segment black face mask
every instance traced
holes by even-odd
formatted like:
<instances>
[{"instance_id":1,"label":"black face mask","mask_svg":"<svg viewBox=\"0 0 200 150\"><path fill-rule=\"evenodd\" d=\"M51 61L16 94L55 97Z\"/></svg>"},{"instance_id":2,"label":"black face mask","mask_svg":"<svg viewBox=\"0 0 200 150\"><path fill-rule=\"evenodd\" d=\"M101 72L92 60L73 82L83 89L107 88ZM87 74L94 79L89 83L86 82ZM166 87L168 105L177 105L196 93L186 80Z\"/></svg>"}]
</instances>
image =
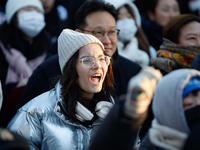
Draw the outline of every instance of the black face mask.
<instances>
[{"instance_id":1,"label":"black face mask","mask_svg":"<svg viewBox=\"0 0 200 150\"><path fill-rule=\"evenodd\" d=\"M195 107L185 111L185 114L187 122L190 128L191 129L197 125L199 122L200 124L200 106L197 106Z\"/></svg>"}]
</instances>

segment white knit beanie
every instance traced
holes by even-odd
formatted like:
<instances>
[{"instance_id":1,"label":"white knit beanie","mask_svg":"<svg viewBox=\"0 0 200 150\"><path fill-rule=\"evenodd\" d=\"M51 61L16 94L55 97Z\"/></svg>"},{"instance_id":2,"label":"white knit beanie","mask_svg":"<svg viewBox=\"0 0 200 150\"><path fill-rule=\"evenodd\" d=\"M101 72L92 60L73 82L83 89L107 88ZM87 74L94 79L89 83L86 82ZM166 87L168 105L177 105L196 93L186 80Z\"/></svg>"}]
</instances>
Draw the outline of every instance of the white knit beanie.
<instances>
[{"instance_id":1,"label":"white knit beanie","mask_svg":"<svg viewBox=\"0 0 200 150\"><path fill-rule=\"evenodd\" d=\"M81 33L68 29L64 29L61 33L58 38L58 50L59 62L61 70L62 73L65 66L69 60L79 49L85 45L92 44L90 43L95 43L99 44L102 48L104 51L104 47L100 40L99 40L95 37L92 35Z\"/></svg>"},{"instance_id":2,"label":"white knit beanie","mask_svg":"<svg viewBox=\"0 0 200 150\"><path fill-rule=\"evenodd\" d=\"M31 6L33 6L37 8L44 14L45 10L44 12L43 6L40 0L7 0L7 2L5 8L5 12L7 24L11 23L10 22L10 21L16 12L20 9L24 7Z\"/></svg>"}]
</instances>

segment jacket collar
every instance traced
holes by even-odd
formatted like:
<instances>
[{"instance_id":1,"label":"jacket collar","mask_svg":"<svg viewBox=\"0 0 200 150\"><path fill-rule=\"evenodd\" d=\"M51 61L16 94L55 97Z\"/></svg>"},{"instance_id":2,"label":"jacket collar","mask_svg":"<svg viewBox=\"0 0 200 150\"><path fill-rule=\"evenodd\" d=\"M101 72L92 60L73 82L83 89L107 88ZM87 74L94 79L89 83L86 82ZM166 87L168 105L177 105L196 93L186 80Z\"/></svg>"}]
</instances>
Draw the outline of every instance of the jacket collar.
<instances>
[{"instance_id":1,"label":"jacket collar","mask_svg":"<svg viewBox=\"0 0 200 150\"><path fill-rule=\"evenodd\" d=\"M57 115L60 118L67 123L74 126L79 126L84 127L80 124L79 124L72 122L72 121L68 115L67 115L68 113L66 109L67 108L67 104L65 103L64 99L61 95L62 92L61 91L62 85L61 87L60 81L59 79L59 81L56 85L55 88L56 100L57 98L56 104L54 110L54 111ZM95 120L90 127L98 125L103 121L99 118L100 119Z\"/></svg>"},{"instance_id":2,"label":"jacket collar","mask_svg":"<svg viewBox=\"0 0 200 150\"><path fill-rule=\"evenodd\" d=\"M117 60L119 55L118 52L118 47L112 57L114 59L112 60Z\"/></svg>"}]
</instances>

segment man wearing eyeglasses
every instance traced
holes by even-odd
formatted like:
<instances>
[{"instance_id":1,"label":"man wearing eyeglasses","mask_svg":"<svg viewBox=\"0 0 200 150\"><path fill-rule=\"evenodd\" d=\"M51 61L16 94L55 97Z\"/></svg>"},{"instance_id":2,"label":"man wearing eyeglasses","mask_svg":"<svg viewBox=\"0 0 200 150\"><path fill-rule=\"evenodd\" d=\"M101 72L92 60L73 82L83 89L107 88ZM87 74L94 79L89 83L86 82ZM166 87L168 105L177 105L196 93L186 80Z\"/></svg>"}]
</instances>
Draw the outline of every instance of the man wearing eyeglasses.
<instances>
[{"instance_id":1,"label":"man wearing eyeglasses","mask_svg":"<svg viewBox=\"0 0 200 150\"><path fill-rule=\"evenodd\" d=\"M113 63L113 70L115 81L114 87L115 85L116 96L119 96L125 94L127 90L127 85L130 78L138 73L142 68L137 64L119 55L117 51L117 36L119 31L116 27L117 12L113 6L109 4L102 1L95 1L89 1L82 5L78 10L76 14L75 20L76 24L76 32L82 32L86 34L92 34L99 39L103 44L105 48L106 54L112 57ZM50 58L36 69L30 78L27 84L19 104L18 108L20 107L33 98L40 94L49 90L53 88L57 81L52 84L52 79L61 74L57 55Z\"/></svg>"},{"instance_id":2,"label":"man wearing eyeglasses","mask_svg":"<svg viewBox=\"0 0 200 150\"><path fill-rule=\"evenodd\" d=\"M141 67L135 63L130 61L123 57L118 54L117 47L117 37L119 32L120 32L116 27L117 13L113 6L108 3L106 3L98 1L92 1L88 2L83 5L77 10L75 19L76 23L76 31L81 32L88 34L91 34L98 38L103 44L104 45L106 54L113 58L113 70L115 81L115 85L114 83L115 88L116 96L119 96L126 93L127 85L130 78L135 75L140 71Z\"/></svg>"},{"instance_id":3,"label":"man wearing eyeglasses","mask_svg":"<svg viewBox=\"0 0 200 150\"><path fill-rule=\"evenodd\" d=\"M113 57L111 56L115 53L116 49L116 45L115 47L116 43L117 37L119 33L120 30L116 29L115 28L117 27L113 27L108 31L104 31L103 27L96 27L98 28L93 30L93 31L82 29L76 29L76 31L85 33L94 35L96 37L100 40L101 40L102 43L104 43L104 45L107 45L105 48L106 53L110 56ZM96 17L95 16L99 15L101 16L101 14L103 19L104 17L105 16L110 14L107 12L94 12L93 15L95 15L91 17L92 18L87 20L93 20L91 19ZM99 26L98 22L97 23Z\"/></svg>"}]
</instances>

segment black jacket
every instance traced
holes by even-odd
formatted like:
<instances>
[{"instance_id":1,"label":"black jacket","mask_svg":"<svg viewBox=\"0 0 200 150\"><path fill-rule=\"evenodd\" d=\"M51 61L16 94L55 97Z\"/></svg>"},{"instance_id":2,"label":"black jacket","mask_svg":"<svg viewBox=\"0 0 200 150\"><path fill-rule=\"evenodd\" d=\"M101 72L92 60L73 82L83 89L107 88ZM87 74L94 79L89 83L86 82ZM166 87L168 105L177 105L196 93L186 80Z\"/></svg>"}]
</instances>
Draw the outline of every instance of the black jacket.
<instances>
[{"instance_id":1,"label":"black jacket","mask_svg":"<svg viewBox=\"0 0 200 150\"><path fill-rule=\"evenodd\" d=\"M160 46L163 42L162 31L163 31L163 27L148 19L144 19L143 17L142 24L142 28L149 41L150 45L154 47L157 50L159 50Z\"/></svg>"}]
</instances>

